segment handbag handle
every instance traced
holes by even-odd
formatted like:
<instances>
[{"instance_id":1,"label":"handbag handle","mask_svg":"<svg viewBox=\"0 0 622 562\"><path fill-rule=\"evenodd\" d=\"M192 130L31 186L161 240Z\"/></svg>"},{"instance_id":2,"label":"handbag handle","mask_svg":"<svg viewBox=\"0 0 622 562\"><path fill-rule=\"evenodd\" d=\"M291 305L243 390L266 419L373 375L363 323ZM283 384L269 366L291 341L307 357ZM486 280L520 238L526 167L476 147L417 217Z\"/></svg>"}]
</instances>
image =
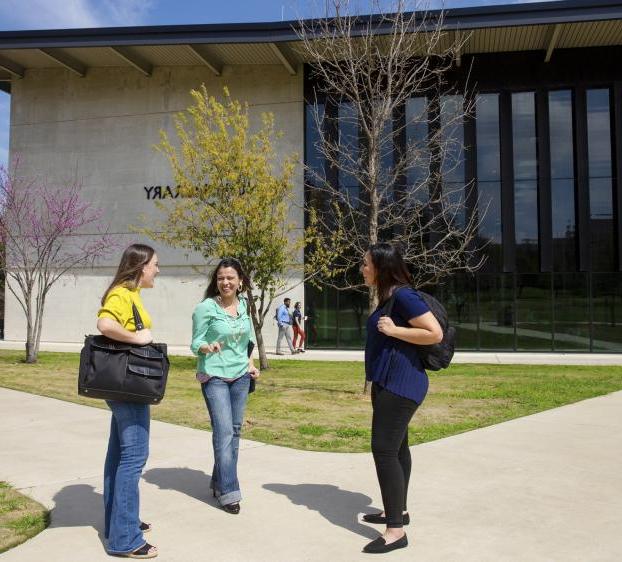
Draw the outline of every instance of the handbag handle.
<instances>
[{"instance_id":1,"label":"handbag handle","mask_svg":"<svg viewBox=\"0 0 622 562\"><path fill-rule=\"evenodd\" d=\"M144 325L142 319L136 306L132 301L132 308L136 331L142 330L144 329Z\"/></svg>"}]
</instances>

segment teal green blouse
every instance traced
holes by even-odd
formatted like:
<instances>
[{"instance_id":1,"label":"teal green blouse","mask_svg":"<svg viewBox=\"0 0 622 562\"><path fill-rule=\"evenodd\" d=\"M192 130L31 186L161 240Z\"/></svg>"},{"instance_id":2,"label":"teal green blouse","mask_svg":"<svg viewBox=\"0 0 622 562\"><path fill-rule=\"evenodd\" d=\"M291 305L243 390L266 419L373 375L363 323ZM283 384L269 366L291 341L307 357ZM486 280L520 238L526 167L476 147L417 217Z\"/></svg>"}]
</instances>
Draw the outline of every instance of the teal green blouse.
<instances>
[{"instance_id":1,"label":"teal green blouse","mask_svg":"<svg viewBox=\"0 0 622 562\"><path fill-rule=\"evenodd\" d=\"M247 353L249 341L255 341L251 318L248 311L246 298L240 298L236 317L227 314L219 304L212 298L208 298L196 306L193 315L193 327L191 349L194 354L198 356L197 365L197 373L229 379L233 379L244 375L248 370L249 361ZM202 345L220 342L222 346L220 352L204 354L198 351Z\"/></svg>"}]
</instances>

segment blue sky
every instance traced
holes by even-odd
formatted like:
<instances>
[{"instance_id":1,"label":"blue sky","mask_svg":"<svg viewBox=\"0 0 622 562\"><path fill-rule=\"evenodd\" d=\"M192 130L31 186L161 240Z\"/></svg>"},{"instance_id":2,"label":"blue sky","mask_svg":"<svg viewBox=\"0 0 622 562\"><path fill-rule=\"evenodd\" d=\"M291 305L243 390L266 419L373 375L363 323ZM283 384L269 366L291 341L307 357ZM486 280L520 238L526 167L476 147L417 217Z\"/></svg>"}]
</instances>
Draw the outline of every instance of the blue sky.
<instances>
[{"instance_id":1,"label":"blue sky","mask_svg":"<svg viewBox=\"0 0 622 562\"><path fill-rule=\"evenodd\" d=\"M61 28L204 23L216 23L290 20L302 17L320 16L324 14L325 0L230 0L226 2L219 0L0 0L0 30L57 29ZM8 152L9 108L9 96L0 91L0 164L6 164ZM478 6L494 4L510 4L529 3L537 0L429 0L430 8ZM351 1L362 12L369 12L370 0ZM390 6L395 2L380 0L382 6Z\"/></svg>"}]
</instances>

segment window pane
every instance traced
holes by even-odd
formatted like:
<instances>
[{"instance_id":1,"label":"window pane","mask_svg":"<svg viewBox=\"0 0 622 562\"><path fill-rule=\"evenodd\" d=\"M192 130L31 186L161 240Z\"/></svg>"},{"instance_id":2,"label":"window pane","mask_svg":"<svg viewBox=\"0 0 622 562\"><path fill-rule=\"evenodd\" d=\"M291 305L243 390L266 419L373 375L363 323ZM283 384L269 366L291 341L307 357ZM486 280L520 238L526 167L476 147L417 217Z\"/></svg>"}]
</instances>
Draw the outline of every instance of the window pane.
<instances>
[{"instance_id":1,"label":"window pane","mask_svg":"<svg viewBox=\"0 0 622 562\"><path fill-rule=\"evenodd\" d=\"M515 230L516 250L517 270L525 272L533 271L537 271L539 266L538 249L538 218L537 181L517 181L514 185L515 209Z\"/></svg>"},{"instance_id":2,"label":"window pane","mask_svg":"<svg viewBox=\"0 0 622 562\"><path fill-rule=\"evenodd\" d=\"M512 94L513 159L515 180L514 185L516 260L518 271L526 272L537 271L539 267L538 252L538 219L536 141L535 116L535 98L533 92Z\"/></svg>"},{"instance_id":3,"label":"window pane","mask_svg":"<svg viewBox=\"0 0 622 562\"><path fill-rule=\"evenodd\" d=\"M533 92L525 92L512 94L512 112L513 144L514 176L516 180L533 179L537 179L536 138L535 113L535 101Z\"/></svg>"},{"instance_id":4,"label":"window pane","mask_svg":"<svg viewBox=\"0 0 622 562\"><path fill-rule=\"evenodd\" d=\"M551 183L552 217L553 249L554 271L576 271L576 240L575 217L575 183L573 179L553 179Z\"/></svg>"},{"instance_id":5,"label":"window pane","mask_svg":"<svg viewBox=\"0 0 622 562\"><path fill-rule=\"evenodd\" d=\"M366 336L366 323L368 315L368 294L356 291L344 291L339 294L339 309L338 313L339 317L339 348L353 348L360 349L364 347Z\"/></svg>"},{"instance_id":6,"label":"window pane","mask_svg":"<svg viewBox=\"0 0 622 562\"><path fill-rule=\"evenodd\" d=\"M485 94L477 96L476 103L476 134L477 156L477 178L479 182L484 181L500 181L500 147L499 124L499 94Z\"/></svg>"},{"instance_id":7,"label":"window pane","mask_svg":"<svg viewBox=\"0 0 622 562\"><path fill-rule=\"evenodd\" d=\"M305 315L308 317L305 325L307 330L306 335L309 347L330 348L335 348L337 345L337 294L336 290L327 288L320 290L308 284L305 289Z\"/></svg>"},{"instance_id":8,"label":"window pane","mask_svg":"<svg viewBox=\"0 0 622 562\"><path fill-rule=\"evenodd\" d=\"M478 182L478 208L480 213L479 218L480 222L478 236L479 244L483 246L483 250L487 258L484 268L485 272L500 271L502 263L502 237L501 214L501 186L500 182Z\"/></svg>"},{"instance_id":9,"label":"window pane","mask_svg":"<svg viewBox=\"0 0 622 562\"><path fill-rule=\"evenodd\" d=\"M463 105L463 97L459 95L441 96L440 116L441 120L441 144L442 156L441 170L443 177L443 191L446 195L450 208L449 213L455 217L458 227L463 226L465 219L464 196L464 181L465 173L463 148L464 144Z\"/></svg>"},{"instance_id":10,"label":"window pane","mask_svg":"<svg viewBox=\"0 0 622 562\"><path fill-rule=\"evenodd\" d=\"M588 273L567 273L565 274L554 274L554 349L561 351L589 351L590 342L588 288Z\"/></svg>"},{"instance_id":11,"label":"window pane","mask_svg":"<svg viewBox=\"0 0 622 562\"><path fill-rule=\"evenodd\" d=\"M574 178L573 128L572 114L572 95L570 90L565 90L561 91L554 91L549 93L549 116L551 171L551 177L555 179Z\"/></svg>"},{"instance_id":12,"label":"window pane","mask_svg":"<svg viewBox=\"0 0 622 562\"><path fill-rule=\"evenodd\" d=\"M612 210L612 182L611 178L590 179L590 207L591 213L590 222L592 271L612 271L615 265L614 256L614 226Z\"/></svg>"},{"instance_id":13,"label":"window pane","mask_svg":"<svg viewBox=\"0 0 622 562\"><path fill-rule=\"evenodd\" d=\"M358 197L358 183L355 175L350 173L358 169L359 147L359 124L355 109L352 103L341 103L338 110L339 132L339 145L340 151L339 160L340 164L339 175L339 185L342 192L354 200Z\"/></svg>"},{"instance_id":14,"label":"window pane","mask_svg":"<svg viewBox=\"0 0 622 562\"><path fill-rule=\"evenodd\" d=\"M440 287L440 291L435 294L446 308L450 323L456 330L456 348L462 350L478 350L477 317L477 302L476 283L474 276L457 275L450 278L448 282Z\"/></svg>"},{"instance_id":15,"label":"window pane","mask_svg":"<svg viewBox=\"0 0 622 562\"><path fill-rule=\"evenodd\" d=\"M478 276L479 292L480 326L480 349L485 350L514 350L514 320L513 297L513 280L511 274L493 275L482 274Z\"/></svg>"},{"instance_id":16,"label":"window pane","mask_svg":"<svg viewBox=\"0 0 622 562\"><path fill-rule=\"evenodd\" d=\"M429 173L428 118L428 111L427 102L425 97L410 98L406 104L406 139L409 155L411 159L407 174L407 189L413 199L426 204L429 198L429 190L427 182Z\"/></svg>"},{"instance_id":17,"label":"window pane","mask_svg":"<svg viewBox=\"0 0 622 562\"><path fill-rule=\"evenodd\" d=\"M599 177L611 177L611 144L610 121L609 89L597 89L595 90L587 90L588 136L588 151L589 173L590 178Z\"/></svg>"},{"instance_id":18,"label":"window pane","mask_svg":"<svg viewBox=\"0 0 622 562\"><path fill-rule=\"evenodd\" d=\"M593 350L598 351L618 352L622 351L622 273L599 274L595 272L592 277L593 313Z\"/></svg>"},{"instance_id":19,"label":"window pane","mask_svg":"<svg viewBox=\"0 0 622 562\"><path fill-rule=\"evenodd\" d=\"M551 287L551 279L550 274L531 274L527 275L517 275L516 315L517 319L517 350L537 350L548 351L552 350Z\"/></svg>"},{"instance_id":20,"label":"window pane","mask_svg":"<svg viewBox=\"0 0 622 562\"><path fill-rule=\"evenodd\" d=\"M320 177L324 177L324 159L317 147L320 139L317 127L317 119L321 123L324 118L325 105L321 103L317 103L317 116L316 109L313 105L306 105L306 128L305 151L305 163L314 171L310 176L310 181L317 173Z\"/></svg>"}]
</instances>

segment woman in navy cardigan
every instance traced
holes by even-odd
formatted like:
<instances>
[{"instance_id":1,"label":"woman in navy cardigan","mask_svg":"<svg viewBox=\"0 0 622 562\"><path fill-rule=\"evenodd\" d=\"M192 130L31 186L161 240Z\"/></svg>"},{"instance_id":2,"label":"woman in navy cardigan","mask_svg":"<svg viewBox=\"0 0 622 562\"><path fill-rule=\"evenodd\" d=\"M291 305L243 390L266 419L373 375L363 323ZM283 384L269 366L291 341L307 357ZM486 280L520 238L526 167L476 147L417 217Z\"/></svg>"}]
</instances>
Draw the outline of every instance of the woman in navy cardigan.
<instances>
[{"instance_id":1,"label":"woman in navy cardigan","mask_svg":"<svg viewBox=\"0 0 622 562\"><path fill-rule=\"evenodd\" d=\"M379 306L367 319L367 339L365 351L366 379L372 382L372 450L384 508L383 512L365 515L362 519L371 523L387 524L385 533L364 547L365 552L383 553L407 546L407 538L402 526L411 522L406 507L407 492L411 468L411 459L408 444L408 425L416 410L423 401L428 390L428 378L417 352L417 345L428 345L441 342L443 335L440 325L416 290L412 288L413 279L399 251L392 244L380 243L371 246L364 256L361 271L366 285L377 290ZM382 316L382 307L392 295L395 300L390 316Z\"/></svg>"}]
</instances>

